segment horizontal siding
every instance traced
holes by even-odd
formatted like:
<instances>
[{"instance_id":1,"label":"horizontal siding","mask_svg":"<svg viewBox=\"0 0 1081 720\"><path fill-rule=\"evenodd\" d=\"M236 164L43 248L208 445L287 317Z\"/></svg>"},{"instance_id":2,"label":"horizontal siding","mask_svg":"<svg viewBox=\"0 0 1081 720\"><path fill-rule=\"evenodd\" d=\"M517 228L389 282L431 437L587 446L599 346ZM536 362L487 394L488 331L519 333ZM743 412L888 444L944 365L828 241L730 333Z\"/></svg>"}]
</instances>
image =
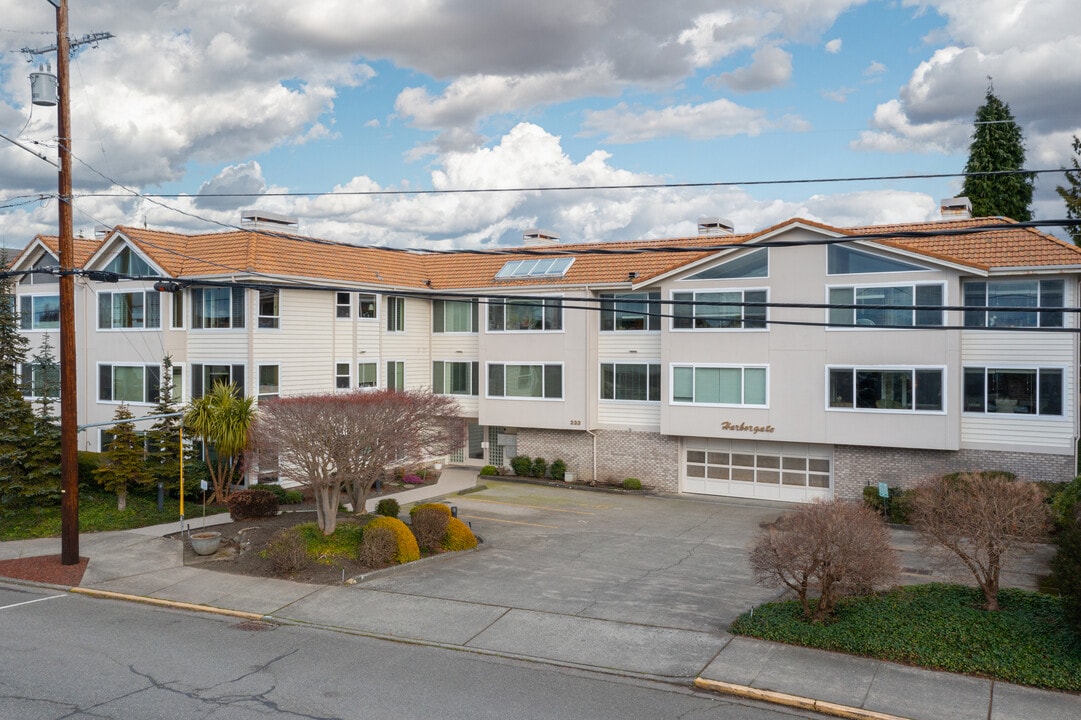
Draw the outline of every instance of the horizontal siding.
<instances>
[{"instance_id":1,"label":"horizontal siding","mask_svg":"<svg viewBox=\"0 0 1081 720\"><path fill-rule=\"evenodd\" d=\"M963 331L962 336L962 365L977 365L1013 363L1019 366L1031 366L1035 364L1073 365L1076 340L1071 333L1050 333L994 331Z\"/></svg>"},{"instance_id":2,"label":"horizontal siding","mask_svg":"<svg viewBox=\"0 0 1081 720\"><path fill-rule=\"evenodd\" d=\"M431 334L431 351L433 359L453 360L459 358L465 360L476 360L479 356L479 340L477 334Z\"/></svg>"},{"instance_id":3,"label":"horizontal siding","mask_svg":"<svg viewBox=\"0 0 1081 720\"><path fill-rule=\"evenodd\" d=\"M282 294L280 329L255 329L252 334L252 367L248 370L253 383L257 381L257 365L278 365L281 395L292 395L331 392L334 387L334 361L351 361L351 336L339 339L338 326L329 303L334 296L325 292L286 291Z\"/></svg>"},{"instance_id":4,"label":"horizontal siding","mask_svg":"<svg viewBox=\"0 0 1081 720\"><path fill-rule=\"evenodd\" d=\"M618 359L635 356L653 359L661 357L661 332L604 332L597 335L598 355L603 358Z\"/></svg>"},{"instance_id":5,"label":"horizontal siding","mask_svg":"<svg viewBox=\"0 0 1081 720\"><path fill-rule=\"evenodd\" d=\"M603 426L610 426L644 428L659 428L661 419L661 404L644 402L619 402L605 401L599 403L597 417L598 423Z\"/></svg>"},{"instance_id":6,"label":"horizontal siding","mask_svg":"<svg viewBox=\"0 0 1081 720\"><path fill-rule=\"evenodd\" d=\"M963 444L992 444L1019 447L1038 447L1059 448L1070 452L1073 446L1073 424L1071 419L1051 420L1010 415L1000 418L990 414L984 417L964 416L962 420L961 438Z\"/></svg>"}]
</instances>

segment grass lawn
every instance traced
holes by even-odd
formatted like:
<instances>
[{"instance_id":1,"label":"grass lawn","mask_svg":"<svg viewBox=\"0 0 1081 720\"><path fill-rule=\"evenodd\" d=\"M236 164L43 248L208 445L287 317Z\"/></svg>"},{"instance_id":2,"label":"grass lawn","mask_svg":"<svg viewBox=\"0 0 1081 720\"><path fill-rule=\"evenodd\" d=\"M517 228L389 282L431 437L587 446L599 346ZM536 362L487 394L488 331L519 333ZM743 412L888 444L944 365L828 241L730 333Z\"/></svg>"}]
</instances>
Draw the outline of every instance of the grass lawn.
<instances>
[{"instance_id":1,"label":"grass lawn","mask_svg":"<svg viewBox=\"0 0 1081 720\"><path fill-rule=\"evenodd\" d=\"M88 532L131 529L175 521L179 522L179 500L166 497L163 512L158 513L156 496L128 494L126 511L118 512L116 495L100 491L88 492L80 492L79 509L80 532ZM58 537L61 533L61 507L57 504L5 510L0 511L0 541L47 537ZM185 501L185 519L196 519L203 516L203 508L201 504ZM229 511L225 506L208 506L205 514L210 515Z\"/></svg>"},{"instance_id":2,"label":"grass lawn","mask_svg":"<svg viewBox=\"0 0 1081 720\"><path fill-rule=\"evenodd\" d=\"M883 595L849 599L840 604L836 620L827 624L814 625L803 620L798 601L770 603L740 617L731 627L731 633L897 662L928 668L984 676L1008 682L1066 691L1081 692L1081 635L1075 634L1066 621L1061 600L1054 596L1014 589L1000 590L1000 612L989 612L979 609L983 594L975 589L958 585L932 584L902 587Z\"/></svg>"}]
</instances>

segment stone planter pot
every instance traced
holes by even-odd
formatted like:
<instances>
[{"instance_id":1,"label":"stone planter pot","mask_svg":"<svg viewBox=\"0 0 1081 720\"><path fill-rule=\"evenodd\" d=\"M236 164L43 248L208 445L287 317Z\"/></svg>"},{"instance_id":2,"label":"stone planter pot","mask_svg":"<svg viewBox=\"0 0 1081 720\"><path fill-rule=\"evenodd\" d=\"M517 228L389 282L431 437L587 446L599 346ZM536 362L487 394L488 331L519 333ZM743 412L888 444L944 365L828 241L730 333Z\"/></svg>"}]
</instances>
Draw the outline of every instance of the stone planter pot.
<instances>
[{"instance_id":1,"label":"stone planter pot","mask_svg":"<svg viewBox=\"0 0 1081 720\"><path fill-rule=\"evenodd\" d=\"M221 533L216 531L202 531L204 532L193 533L189 535L189 539L192 549L197 555L204 556L214 554L219 548L221 540Z\"/></svg>"}]
</instances>

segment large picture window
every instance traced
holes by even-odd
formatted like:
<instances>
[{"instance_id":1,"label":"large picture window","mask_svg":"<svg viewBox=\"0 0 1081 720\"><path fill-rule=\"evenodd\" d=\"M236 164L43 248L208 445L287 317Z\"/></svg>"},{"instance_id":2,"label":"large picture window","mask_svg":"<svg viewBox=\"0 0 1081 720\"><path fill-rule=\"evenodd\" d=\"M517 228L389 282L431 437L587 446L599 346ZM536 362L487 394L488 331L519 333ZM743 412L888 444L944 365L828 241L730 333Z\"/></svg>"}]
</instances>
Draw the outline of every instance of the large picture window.
<instances>
[{"instance_id":1,"label":"large picture window","mask_svg":"<svg viewBox=\"0 0 1081 720\"><path fill-rule=\"evenodd\" d=\"M98 401L108 402L142 404L154 404L160 399L161 377L161 367L156 365L130 365L102 364L98 366L99 374Z\"/></svg>"},{"instance_id":2,"label":"large picture window","mask_svg":"<svg viewBox=\"0 0 1081 720\"><path fill-rule=\"evenodd\" d=\"M761 329L767 327L767 290L735 290L733 291L678 292L672 293L673 305L673 329Z\"/></svg>"},{"instance_id":3,"label":"large picture window","mask_svg":"<svg viewBox=\"0 0 1081 720\"><path fill-rule=\"evenodd\" d=\"M469 362L455 362L433 361L433 392L437 394L472 396L479 395L479 363L475 361Z\"/></svg>"},{"instance_id":4,"label":"large picture window","mask_svg":"<svg viewBox=\"0 0 1081 720\"><path fill-rule=\"evenodd\" d=\"M192 309L192 328L197 329L237 329L245 327L245 290L241 288L216 287L212 288L195 288L191 289Z\"/></svg>"},{"instance_id":5,"label":"large picture window","mask_svg":"<svg viewBox=\"0 0 1081 720\"><path fill-rule=\"evenodd\" d=\"M765 407L767 403L767 367L716 366L672 366L672 403L714 404Z\"/></svg>"},{"instance_id":6,"label":"large picture window","mask_svg":"<svg viewBox=\"0 0 1081 720\"><path fill-rule=\"evenodd\" d=\"M1062 327L1065 284L1063 279L1023 280L969 281L964 283L964 304L967 308L964 314L965 327ZM1016 308L1011 310L999 308ZM1049 309L1042 312L1038 309Z\"/></svg>"},{"instance_id":7,"label":"large picture window","mask_svg":"<svg viewBox=\"0 0 1081 720\"><path fill-rule=\"evenodd\" d=\"M600 326L601 331L655 331L660 330L661 309L660 304L660 292L641 292L635 293L601 294L602 301L601 305Z\"/></svg>"},{"instance_id":8,"label":"large picture window","mask_svg":"<svg viewBox=\"0 0 1081 720\"><path fill-rule=\"evenodd\" d=\"M204 393L210 391L216 382L220 382L224 384L234 384L241 395L246 394L245 375L245 366L241 364L212 364L192 363L191 367L192 399L197 399L203 397Z\"/></svg>"},{"instance_id":9,"label":"large picture window","mask_svg":"<svg viewBox=\"0 0 1081 720\"><path fill-rule=\"evenodd\" d=\"M433 333L476 333L478 325L478 304L476 300L452 300L434 299L433 304Z\"/></svg>"},{"instance_id":10,"label":"large picture window","mask_svg":"<svg viewBox=\"0 0 1081 720\"><path fill-rule=\"evenodd\" d=\"M526 365L493 363L488 366L488 396L493 397L559 399L563 398L563 366L558 364L544 364Z\"/></svg>"},{"instance_id":11,"label":"large picture window","mask_svg":"<svg viewBox=\"0 0 1081 720\"><path fill-rule=\"evenodd\" d=\"M20 328L24 330L37 330L58 329L60 325L60 310L59 295L22 295L19 299Z\"/></svg>"},{"instance_id":12,"label":"large picture window","mask_svg":"<svg viewBox=\"0 0 1081 720\"><path fill-rule=\"evenodd\" d=\"M134 292L101 292L98 296L98 327L103 330L114 329L161 329L161 295L156 291L136 291Z\"/></svg>"},{"instance_id":13,"label":"large picture window","mask_svg":"<svg viewBox=\"0 0 1081 720\"><path fill-rule=\"evenodd\" d=\"M601 363L601 400L647 401L660 401L660 381L661 377L660 364L647 364Z\"/></svg>"},{"instance_id":14,"label":"large picture window","mask_svg":"<svg viewBox=\"0 0 1081 720\"><path fill-rule=\"evenodd\" d=\"M964 372L964 411L969 412L1023 414L1058 416L1063 415L1063 372L1061 368L1014 368L1010 369L965 367Z\"/></svg>"},{"instance_id":15,"label":"large picture window","mask_svg":"<svg viewBox=\"0 0 1081 720\"><path fill-rule=\"evenodd\" d=\"M488 330L496 332L503 331L557 331L563 329L563 311L561 298L540 298L516 300L490 299L488 303Z\"/></svg>"},{"instance_id":16,"label":"large picture window","mask_svg":"<svg viewBox=\"0 0 1081 720\"><path fill-rule=\"evenodd\" d=\"M943 298L943 286L939 284L927 285L878 286L864 287L830 287L829 292L829 324L839 326L941 326L943 322L943 313L941 309ZM845 305L857 307L831 307L837 305ZM915 309L918 305L925 309Z\"/></svg>"},{"instance_id":17,"label":"large picture window","mask_svg":"<svg viewBox=\"0 0 1081 720\"><path fill-rule=\"evenodd\" d=\"M914 368L830 368L829 373L829 407L835 409L910 411L940 412L944 410L943 368L920 369Z\"/></svg>"}]
</instances>

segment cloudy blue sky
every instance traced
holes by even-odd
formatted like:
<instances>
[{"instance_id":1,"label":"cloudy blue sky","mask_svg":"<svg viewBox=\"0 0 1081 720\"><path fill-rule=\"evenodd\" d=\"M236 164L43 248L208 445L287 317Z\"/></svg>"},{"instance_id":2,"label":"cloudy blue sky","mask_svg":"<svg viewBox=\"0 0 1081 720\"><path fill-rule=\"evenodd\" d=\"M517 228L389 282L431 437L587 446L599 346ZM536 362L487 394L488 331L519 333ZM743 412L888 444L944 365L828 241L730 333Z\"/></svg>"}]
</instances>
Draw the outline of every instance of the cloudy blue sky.
<instances>
[{"instance_id":1,"label":"cloudy blue sky","mask_svg":"<svg viewBox=\"0 0 1081 720\"><path fill-rule=\"evenodd\" d=\"M203 233L238 224L241 210L255 208L296 216L306 234L357 243L446 248L517 244L528 227L551 228L566 241L603 241L694 234L698 216L725 216L741 231L753 231L796 215L840 225L936 218L939 200L957 193L960 179L793 183L808 179L956 173L963 169L976 111L991 79L1025 131L1030 169L1069 165L1071 136L1081 133L1081 4L1075 0L667 0L233 0L125 0L91 3L71 1L71 36L108 31L117 37L78 52L71 67L77 234L122 223ZM0 132L55 157L55 110L30 105L28 74L34 67L18 49L50 45L54 14L47 0L0 0ZM36 198L55 192L55 170L29 153L0 141L0 241L18 248L37 233L56 233L56 202ZM376 191L702 184L710 186L457 194L369 194ZM1063 217L1057 174L1039 178L1035 207L1038 218Z\"/></svg>"}]
</instances>

